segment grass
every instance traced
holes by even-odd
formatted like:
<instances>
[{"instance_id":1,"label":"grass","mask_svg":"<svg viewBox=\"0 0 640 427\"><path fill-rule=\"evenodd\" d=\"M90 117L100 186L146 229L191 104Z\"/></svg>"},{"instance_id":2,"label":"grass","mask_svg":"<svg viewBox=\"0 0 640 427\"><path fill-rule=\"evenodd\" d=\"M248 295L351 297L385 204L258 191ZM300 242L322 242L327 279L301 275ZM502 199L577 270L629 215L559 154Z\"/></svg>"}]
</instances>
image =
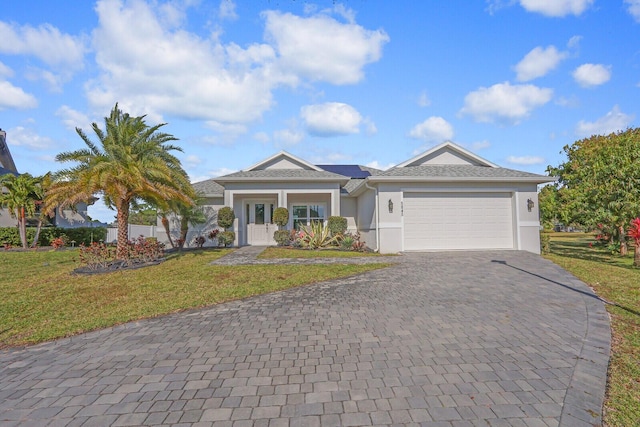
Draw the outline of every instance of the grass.
<instances>
[{"instance_id":1,"label":"grass","mask_svg":"<svg viewBox=\"0 0 640 427\"><path fill-rule=\"evenodd\" d=\"M344 258L380 256L380 254L372 252L364 252L344 251L333 249L313 250L289 248L287 247L268 247L257 257L264 259L295 258Z\"/></svg>"},{"instance_id":2,"label":"grass","mask_svg":"<svg viewBox=\"0 0 640 427\"><path fill-rule=\"evenodd\" d=\"M193 308L201 307L326 280L349 276L386 266L388 264L352 265L345 264L292 266L279 265L213 266L210 262L226 254L229 249L202 250L171 254L164 263L140 269L95 275L73 275L72 270L80 265L74 261L78 254L76 250L41 252L0 252L0 296L0 348L32 344L141 319Z\"/></svg>"},{"instance_id":3,"label":"grass","mask_svg":"<svg viewBox=\"0 0 640 427\"><path fill-rule=\"evenodd\" d=\"M622 258L596 246L590 248L589 243L595 243L592 235L579 233L551 233L551 254L544 256L569 271L594 289L599 296L616 304L606 306L611 318L612 336L612 351L608 375L604 420L605 425L611 427L625 427L640 424L640 269L633 268L633 254Z\"/></svg>"}]
</instances>

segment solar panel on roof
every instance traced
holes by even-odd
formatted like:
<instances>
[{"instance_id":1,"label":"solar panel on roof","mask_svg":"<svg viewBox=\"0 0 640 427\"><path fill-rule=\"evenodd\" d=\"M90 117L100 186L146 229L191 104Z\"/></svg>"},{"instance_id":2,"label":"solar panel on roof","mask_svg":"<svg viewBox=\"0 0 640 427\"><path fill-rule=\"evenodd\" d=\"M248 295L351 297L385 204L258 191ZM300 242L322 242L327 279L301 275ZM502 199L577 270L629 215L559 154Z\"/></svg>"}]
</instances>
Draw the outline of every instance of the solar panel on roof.
<instances>
[{"instance_id":1,"label":"solar panel on roof","mask_svg":"<svg viewBox=\"0 0 640 427\"><path fill-rule=\"evenodd\" d=\"M356 178L363 179L371 175L370 172L361 169L359 165L316 165L326 171L338 174L352 178Z\"/></svg>"}]
</instances>

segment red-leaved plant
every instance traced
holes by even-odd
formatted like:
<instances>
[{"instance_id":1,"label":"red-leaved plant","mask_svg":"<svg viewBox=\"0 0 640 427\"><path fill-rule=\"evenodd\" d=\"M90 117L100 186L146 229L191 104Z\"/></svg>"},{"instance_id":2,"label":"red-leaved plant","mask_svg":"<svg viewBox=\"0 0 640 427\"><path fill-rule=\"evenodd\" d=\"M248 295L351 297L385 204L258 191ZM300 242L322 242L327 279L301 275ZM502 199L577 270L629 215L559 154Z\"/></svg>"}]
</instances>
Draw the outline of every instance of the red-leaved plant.
<instances>
[{"instance_id":1,"label":"red-leaved plant","mask_svg":"<svg viewBox=\"0 0 640 427\"><path fill-rule=\"evenodd\" d=\"M640 216L631 221L631 227L627 234L630 238L634 240L635 253L634 254L634 267L640 267Z\"/></svg>"}]
</instances>

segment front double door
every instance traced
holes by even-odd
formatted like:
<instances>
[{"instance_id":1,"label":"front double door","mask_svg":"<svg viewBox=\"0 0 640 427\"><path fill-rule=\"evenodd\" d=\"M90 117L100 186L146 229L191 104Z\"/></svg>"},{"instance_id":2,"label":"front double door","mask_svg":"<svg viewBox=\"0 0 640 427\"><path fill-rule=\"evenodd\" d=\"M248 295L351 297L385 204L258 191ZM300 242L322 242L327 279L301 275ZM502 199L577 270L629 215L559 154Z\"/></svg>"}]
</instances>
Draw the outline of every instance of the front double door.
<instances>
[{"instance_id":1,"label":"front double door","mask_svg":"<svg viewBox=\"0 0 640 427\"><path fill-rule=\"evenodd\" d=\"M273 237L274 233L277 229L276 225L272 223L272 217L277 202L269 200L257 200L245 203L245 212L247 227L247 244L256 246L271 245L275 245L276 243Z\"/></svg>"}]
</instances>

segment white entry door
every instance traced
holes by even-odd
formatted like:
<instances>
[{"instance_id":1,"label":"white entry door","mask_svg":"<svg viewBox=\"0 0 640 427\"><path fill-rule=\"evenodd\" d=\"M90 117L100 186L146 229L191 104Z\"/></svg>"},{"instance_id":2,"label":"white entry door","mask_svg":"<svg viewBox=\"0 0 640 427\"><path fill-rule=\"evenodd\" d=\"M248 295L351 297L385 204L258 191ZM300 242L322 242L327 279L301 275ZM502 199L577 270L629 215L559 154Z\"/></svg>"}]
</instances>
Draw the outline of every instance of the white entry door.
<instances>
[{"instance_id":1,"label":"white entry door","mask_svg":"<svg viewBox=\"0 0 640 427\"><path fill-rule=\"evenodd\" d=\"M275 206L275 201L250 201L245 204L245 213L247 225L247 244L259 246L266 245L275 245L276 243L273 237L274 232L277 230L277 226L272 223L272 217Z\"/></svg>"}]
</instances>

